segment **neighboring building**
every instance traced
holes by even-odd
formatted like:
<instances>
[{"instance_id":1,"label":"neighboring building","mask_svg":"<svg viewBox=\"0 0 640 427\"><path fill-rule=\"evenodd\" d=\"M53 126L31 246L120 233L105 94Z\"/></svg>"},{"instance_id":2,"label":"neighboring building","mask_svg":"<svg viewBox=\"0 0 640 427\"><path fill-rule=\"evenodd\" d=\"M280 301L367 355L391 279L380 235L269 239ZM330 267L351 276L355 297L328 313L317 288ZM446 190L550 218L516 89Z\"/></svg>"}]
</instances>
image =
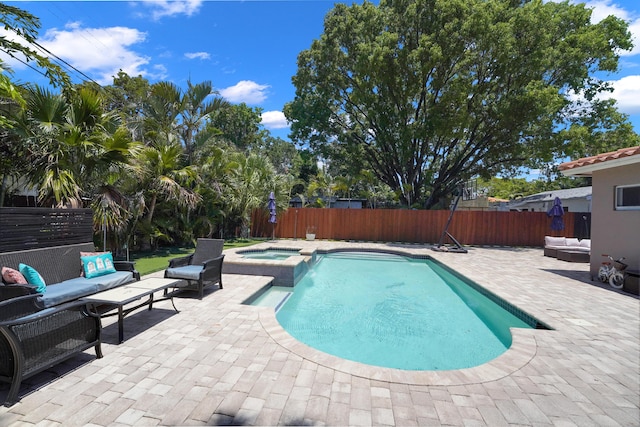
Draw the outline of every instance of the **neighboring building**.
<instances>
[{"instance_id":1,"label":"neighboring building","mask_svg":"<svg viewBox=\"0 0 640 427\"><path fill-rule=\"evenodd\" d=\"M506 210L502 208L509 202L509 200L492 197L488 197L483 195L481 195L476 198L469 199L465 200L460 200L457 207L457 210L474 211L491 211Z\"/></svg>"},{"instance_id":2,"label":"neighboring building","mask_svg":"<svg viewBox=\"0 0 640 427\"><path fill-rule=\"evenodd\" d=\"M591 212L592 186L568 189L547 191L524 197L512 201L506 205L506 210L517 211L524 211L547 212L552 207L556 197L560 198L563 208L565 212Z\"/></svg>"},{"instance_id":3,"label":"neighboring building","mask_svg":"<svg viewBox=\"0 0 640 427\"><path fill-rule=\"evenodd\" d=\"M592 276L596 276L603 259L602 254L610 254L613 258L625 257L630 269L640 269L640 146L636 146L560 164L559 169L565 176L592 176L591 231L591 246L590 269Z\"/></svg>"},{"instance_id":4,"label":"neighboring building","mask_svg":"<svg viewBox=\"0 0 640 427\"><path fill-rule=\"evenodd\" d=\"M6 193L4 203L4 207L30 207L28 206L37 207L37 198L38 194L37 189L30 188L23 178L13 179L9 178L7 184Z\"/></svg>"},{"instance_id":5,"label":"neighboring building","mask_svg":"<svg viewBox=\"0 0 640 427\"><path fill-rule=\"evenodd\" d=\"M350 198L352 199L346 198L332 198L330 207L333 208L357 209L361 209L365 207L368 199Z\"/></svg>"}]
</instances>

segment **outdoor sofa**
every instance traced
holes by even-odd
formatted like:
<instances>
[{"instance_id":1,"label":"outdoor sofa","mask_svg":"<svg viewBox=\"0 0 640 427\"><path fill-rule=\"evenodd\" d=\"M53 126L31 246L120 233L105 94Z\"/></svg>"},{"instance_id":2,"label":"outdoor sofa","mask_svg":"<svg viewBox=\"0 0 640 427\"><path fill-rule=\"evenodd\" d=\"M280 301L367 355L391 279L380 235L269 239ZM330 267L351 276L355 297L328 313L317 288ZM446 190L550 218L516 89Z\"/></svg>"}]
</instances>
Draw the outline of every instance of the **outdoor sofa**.
<instances>
[{"instance_id":1,"label":"outdoor sofa","mask_svg":"<svg viewBox=\"0 0 640 427\"><path fill-rule=\"evenodd\" d=\"M0 253L0 268L5 267L18 270L21 263L29 266L36 270L44 280L46 287L45 291L39 294L36 300L41 309L52 307L128 283L140 279L140 275L135 269L133 262L119 261L113 261L115 272L95 277L89 278L82 276L83 270L81 259L81 254L97 254L93 242ZM0 301L21 295L36 293L36 289L31 285L6 284L3 277L3 286L0 286Z\"/></svg>"},{"instance_id":2,"label":"outdoor sofa","mask_svg":"<svg viewBox=\"0 0 640 427\"><path fill-rule=\"evenodd\" d=\"M78 244L0 253L0 266L18 270L21 263L31 266L45 282L44 292L38 292L35 286L28 284L11 284L3 282L0 286L0 381L11 383L5 405L14 404L23 379L49 368L91 347L95 347L97 358L102 357L100 345L101 320L98 316L89 312L86 303L77 299L141 279L132 262L113 262L116 271L92 278L82 277L81 253L96 253L93 243Z\"/></svg>"},{"instance_id":3,"label":"outdoor sofa","mask_svg":"<svg viewBox=\"0 0 640 427\"><path fill-rule=\"evenodd\" d=\"M557 237L551 236L545 236L544 256L558 258L558 252L574 252L589 255L591 250L591 243L590 239L584 239L580 240L577 238Z\"/></svg>"}]
</instances>

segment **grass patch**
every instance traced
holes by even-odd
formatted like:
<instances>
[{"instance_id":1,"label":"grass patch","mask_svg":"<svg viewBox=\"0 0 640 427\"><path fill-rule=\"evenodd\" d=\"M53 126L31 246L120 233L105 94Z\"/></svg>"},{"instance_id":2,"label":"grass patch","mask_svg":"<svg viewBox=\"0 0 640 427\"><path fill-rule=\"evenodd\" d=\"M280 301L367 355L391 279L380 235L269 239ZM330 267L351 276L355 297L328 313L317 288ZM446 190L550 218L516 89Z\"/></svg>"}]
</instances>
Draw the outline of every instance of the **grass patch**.
<instances>
[{"instance_id":1,"label":"grass patch","mask_svg":"<svg viewBox=\"0 0 640 427\"><path fill-rule=\"evenodd\" d=\"M136 268L142 276L144 275L163 270L167 268L171 259L189 255L194 252L195 248L179 247L163 247L151 252L136 252L130 254L130 260L135 262ZM235 248L249 246L264 242L266 239L232 239L224 241L224 249Z\"/></svg>"}]
</instances>

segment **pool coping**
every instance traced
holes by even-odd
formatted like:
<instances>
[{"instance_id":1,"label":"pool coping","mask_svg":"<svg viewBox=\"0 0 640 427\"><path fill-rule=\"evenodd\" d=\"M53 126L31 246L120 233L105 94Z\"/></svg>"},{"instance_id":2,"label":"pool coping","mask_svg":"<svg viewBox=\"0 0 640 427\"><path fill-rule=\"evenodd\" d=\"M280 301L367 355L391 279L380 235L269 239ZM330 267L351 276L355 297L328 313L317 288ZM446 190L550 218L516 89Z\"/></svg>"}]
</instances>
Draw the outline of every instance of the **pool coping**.
<instances>
[{"instance_id":1,"label":"pool coping","mask_svg":"<svg viewBox=\"0 0 640 427\"><path fill-rule=\"evenodd\" d=\"M375 380L416 385L448 386L473 384L498 380L510 375L526 366L535 356L537 349L537 344L535 338L535 333L549 333L553 331L532 329L510 328L512 336L512 345L502 354L496 358L484 364L475 367L456 370L424 371L403 370L369 365L333 356L311 347L297 340L284 329L277 320L275 311L268 307L254 307L260 310L259 317L261 325L273 340L285 349L303 358L332 369L356 376Z\"/></svg>"}]
</instances>

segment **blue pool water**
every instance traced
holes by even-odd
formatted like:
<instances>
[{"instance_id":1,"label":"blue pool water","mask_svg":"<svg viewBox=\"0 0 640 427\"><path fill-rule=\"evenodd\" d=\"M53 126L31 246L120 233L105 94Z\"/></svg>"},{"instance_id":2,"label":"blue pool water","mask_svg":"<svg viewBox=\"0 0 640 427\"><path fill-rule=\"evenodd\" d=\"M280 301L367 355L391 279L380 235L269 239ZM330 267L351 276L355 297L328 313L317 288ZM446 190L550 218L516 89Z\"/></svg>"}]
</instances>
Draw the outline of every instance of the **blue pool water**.
<instances>
[{"instance_id":1,"label":"blue pool water","mask_svg":"<svg viewBox=\"0 0 640 427\"><path fill-rule=\"evenodd\" d=\"M410 370L446 370L472 367L488 362L506 351L512 343L509 327L532 328L528 324L488 298L435 261L369 253L338 253L325 255L302 279L284 302L279 296L272 297L278 301L277 320L296 339L321 351L343 358L371 365Z\"/></svg>"}]
</instances>

